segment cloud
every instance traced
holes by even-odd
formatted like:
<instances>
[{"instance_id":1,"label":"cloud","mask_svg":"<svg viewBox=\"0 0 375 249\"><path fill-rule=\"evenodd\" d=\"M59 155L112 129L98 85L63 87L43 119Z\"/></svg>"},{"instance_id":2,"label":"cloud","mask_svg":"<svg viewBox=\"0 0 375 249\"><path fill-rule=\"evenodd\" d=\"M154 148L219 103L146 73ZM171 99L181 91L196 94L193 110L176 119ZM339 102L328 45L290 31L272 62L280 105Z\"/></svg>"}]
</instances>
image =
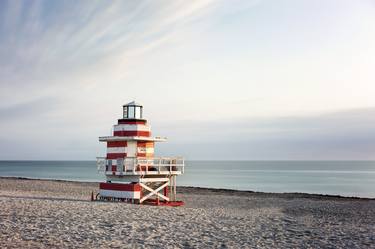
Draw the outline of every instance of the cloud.
<instances>
[{"instance_id":1,"label":"cloud","mask_svg":"<svg viewBox=\"0 0 375 249\"><path fill-rule=\"evenodd\" d=\"M256 160L301 159L321 160L336 159L375 159L375 130L373 126L375 122L375 108L364 108L362 109L355 109L317 115L313 115L286 117L255 118L249 119L217 120L209 122L193 122L175 123L169 126L165 125L158 128L157 132L170 131L170 144L162 145L163 152L170 151L180 154L185 153L191 158L212 159L252 159Z\"/></svg>"},{"instance_id":2,"label":"cloud","mask_svg":"<svg viewBox=\"0 0 375 249\"><path fill-rule=\"evenodd\" d=\"M115 116L105 109L110 107L113 113L113 100L124 101L123 88L129 87L125 93L131 89L132 84L124 84L123 76L139 63L145 60L145 56L163 46L170 45L190 35L189 24L205 17L215 3L211 1L175 1L171 2L155 1L64 1L54 2L38 1L1 1L0 6L0 87L0 127L3 132L0 136L1 158L92 158L96 157L95 150L101 146L97 141L97 137L110 129L110 125ZM84 148L92 148L89 152ZM42 155L38 152L47 151Z\"/></svg>"},{"instance_id":3,"label":"cloud","mask_svg":"<svg viewBox=\"0 0 375 249\"><path fill-rule=\"evenodd\" d=\"M153 125L155 135L167 135L172 140L159 148L161 153L186 155L190 158L269 159L308 158L373 158L373 135L374 111L370 108L316 115L310 113L374 105L371 96L373 73L373 12L365 6L345 3L337 12L334 2L311 9L311 3L280 3L276 9L274 3L256 0L231 2L206 0L188 1L35 1L0 1L0 127L2 131L0 138L0 158L40 158L39 151L46 150L42 158L57 159L91 159L104 150L97 140L97 136L109 134L111 126L121 112L121 103L135 99L145 104L145 112ZM352 5L356 5L356 11L352 11Z\"/></svg>"},{"instance_id":4,"label":"cloud","mask_svg":"<svg viewBox=\"0 0 375 249\"><path fill-rule=\"evenodd\" d=\"M135 66L138 61L142 61L144 55L161 46L175 41L183 37L185 28L191 22L203 17L213 4L212 1L174 1L170 3L159 1L82 1L78 2L72 1L51 2L47 1L32 1L28 2L16 1L3 2L1 11L2 21L0 28L0 38L2 46L0 48L0 103L14 103L16 98L10 98L8 94L12 92L20 98L28 99L30 95L51 95L62 94L70 91L69 87L76 87L83 88L90 84L102 83L112 84L122 78L126 72L130 70L129 65Z\"/></svg>"},{"instance_id":5,"label":"cloud","mask_svg":"<svg viewBox=\"0 0 375 249\"><path fill-rule=\"evenodd\" d=\"M19 122L20 121L25 120L31 117L37 118L48 112L52 109L56 108L60 102L56 99L54 99L47 97L44 98L38 98L30 101L26 101L10 106L6 106L0 107L0 119L2 122L15 121Z\"/></svg>"}]
</instances>

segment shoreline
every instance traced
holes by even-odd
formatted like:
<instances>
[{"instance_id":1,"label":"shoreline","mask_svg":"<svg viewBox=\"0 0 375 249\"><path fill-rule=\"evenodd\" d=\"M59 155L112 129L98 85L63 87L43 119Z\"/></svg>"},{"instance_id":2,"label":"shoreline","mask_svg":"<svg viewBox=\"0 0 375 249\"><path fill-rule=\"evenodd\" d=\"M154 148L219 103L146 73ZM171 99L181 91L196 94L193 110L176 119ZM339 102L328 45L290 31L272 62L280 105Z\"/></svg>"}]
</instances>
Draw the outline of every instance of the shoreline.
<instances>
[{"instance_id":1,"label":"shoreline","mask_svg":"<svg viewBox=\"0 0 375 249\"><path fill-rule=\"evenodd\" d=\"M284 192L280 193L276 192L266 192L247 190L242 190L219 188L198 187L194 186L177 186L178 190L184 193L200 192L198 194L231 194L236 196L247 195L255 195L265 197L271 197L288 198L286 199L295 198L300 198L317 199L322 200L327 199L334 200L332 199L343 200L364 200L362 201L371 200L375 200L375 198L368 197L346 196L339 195L321 194L312 193L294 192ZM39 181L64 182L68 183L91 184L99 184L99 182L93 181L82 181L54 179L42 178L16 177L18 176L0 176L0 179L21 180Z\"/></svg>"}]
</instances>

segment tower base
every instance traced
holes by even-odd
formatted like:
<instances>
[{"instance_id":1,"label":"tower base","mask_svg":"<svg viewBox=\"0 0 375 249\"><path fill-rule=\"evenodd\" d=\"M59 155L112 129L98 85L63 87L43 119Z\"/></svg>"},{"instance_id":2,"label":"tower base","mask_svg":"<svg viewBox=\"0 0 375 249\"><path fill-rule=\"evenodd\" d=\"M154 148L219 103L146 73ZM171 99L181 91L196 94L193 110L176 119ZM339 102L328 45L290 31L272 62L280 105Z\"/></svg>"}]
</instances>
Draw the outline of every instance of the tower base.
<instances>
[{"instance_id":1,"label":"tower base","mask_svg":"<svg viewBox=\"0 0 375 249\"><path fill-rule=\"evenodd\" d=\"M99 192L94 199L92 193L91 200L106 201L121 202L125 202L129 203L150 205L165 206L183 206L184 202L180 201L176 201L176 188L172 181L168 178L163 178L166 180L161 181L162 178L148 178L143 181L145 182L133 183L114 183L108 182L99 184ZM172 199L168 196L171 195ZM172 189L173 191L168 190Z\"/></svg>"}]
</instances>

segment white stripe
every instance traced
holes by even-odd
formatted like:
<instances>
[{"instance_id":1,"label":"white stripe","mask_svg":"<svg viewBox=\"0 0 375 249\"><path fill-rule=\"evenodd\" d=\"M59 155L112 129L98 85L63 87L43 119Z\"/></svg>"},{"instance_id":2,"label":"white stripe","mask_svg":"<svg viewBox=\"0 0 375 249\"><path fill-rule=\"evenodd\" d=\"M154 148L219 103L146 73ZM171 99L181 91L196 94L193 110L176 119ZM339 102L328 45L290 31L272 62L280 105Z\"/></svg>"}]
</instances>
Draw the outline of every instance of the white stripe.
<instances>
[{"instance_id":1,"label":"white stripe","mask_svg":"<svg viewBox=\"0 0 375 249\"><path fill-rule=\"evenodd\" d=\"M101 196L109 197L122 198L140 199L140 191L127 191L109 190L99 189L99 192Z\"/></svg>"},{"instance_id":2,"label":"white stripe","mask_svg":"<svg viewBox=\"0 0 375 249\"><path fill-rule=\"evenodd\" d=\"M151 130L150 126L146 125L135 125L125 124L121 124L119 125L114 125L114 131L149 131Z\"/></svg>"},{"instance_id":3,"label":"white stripe","mask_svg":"<svg viewBox=\"0 0 375 249\"><path fill-rule=\"evenodd\" d=\"M125 159L120 159L119 161L120 165L122 161L124 164L124 160L128 170L131 170L133 168L134 162L135 161L130 160L126 160L126 157ZM118 164L117 159L107 159L106 161L106 165L109 165L109 161L111 161L111 166L117 166ZM112 169L110 169L107 171L112 173Z\"/></svg>"},{"instance_id":4,"label":"white stripe","mask_svg":"<svg viewBox=\"0 0 375 249\"><path fill-rule=\"evenodd\" d=\"M107 153L127 153L127 147L107 147Z\"/></svg>"},{"instance_id":5,"label":"white stripe","mask_svg":"<svg viewBox=\"0 0 375 249\"><path fill-rule=\"evenodd\" d=\"M150 147L138 147L138 153L154 153L154 148Z\"/></svg>"}]
</instances>

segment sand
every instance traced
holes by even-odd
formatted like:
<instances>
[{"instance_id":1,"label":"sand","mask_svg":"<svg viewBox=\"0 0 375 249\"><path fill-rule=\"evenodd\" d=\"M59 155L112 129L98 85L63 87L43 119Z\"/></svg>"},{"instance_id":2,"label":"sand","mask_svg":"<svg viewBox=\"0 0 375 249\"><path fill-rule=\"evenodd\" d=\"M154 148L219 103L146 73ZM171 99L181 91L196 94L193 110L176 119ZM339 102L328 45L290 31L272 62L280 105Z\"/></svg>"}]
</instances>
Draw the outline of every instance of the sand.
<instances>
[{"instance_id":1,"label":"sand","mask_svg":"<svg viewBox=\"0 0 375 249\"><path fill-rule=\"evenodd\" d=\"M62 181L32 180L8 178L0 178L0 248L7 248L375 248L375 200L302 194L272 194L193 188L178 188L179 198L186 202L185 207L161 207L129 204L125 203L90 202L90 194L92 190L97 191L98 183L83 183Z\"/></svg>"}]
</instances>

